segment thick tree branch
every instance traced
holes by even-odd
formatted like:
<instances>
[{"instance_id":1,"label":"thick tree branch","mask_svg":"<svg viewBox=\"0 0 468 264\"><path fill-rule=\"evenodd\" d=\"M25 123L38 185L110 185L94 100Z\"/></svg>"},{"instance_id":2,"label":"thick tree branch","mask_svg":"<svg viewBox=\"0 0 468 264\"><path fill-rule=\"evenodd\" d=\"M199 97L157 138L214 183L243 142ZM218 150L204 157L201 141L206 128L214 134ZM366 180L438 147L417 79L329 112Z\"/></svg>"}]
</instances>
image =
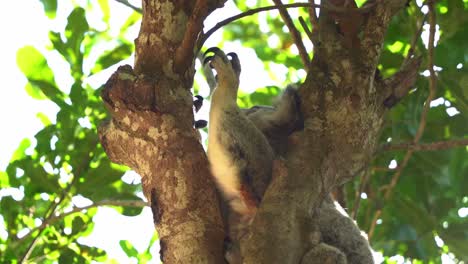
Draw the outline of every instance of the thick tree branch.
<instances>
[{"instance_id":1,"label":"thick tree branch","mask_svg":"<svg viewBox=\"0 0 468 264\"><path fill-rule=\"evenodd\" d=\"M178 73L183 73L191 64L193 60L193 46L194 48L199 35L203 28L203 22L209 12L208 7L207 0L196 0L196 4L194 9L192 12L188 22L186 31L184 37L175 54L175 68Z\"/></svg>"},{"instance_id":2,"label":"thick tree branch","mask_svg":"<svg viewBox=\"0 0 468 264\"><path fill-rule=\"evenodd\" d=\"M224 229L214 182L210 174L208 160L199 139L199 132L193 128L193 97L190 91L195 73L193 65L197 52L196 41L200 35L203 22L208 14L223 2L218 0L176 1L144 0L143 5L143 17L139 35L135 41L135 65L133 70L130 66L122 66L110 78L102 92L102 98L113 119L102 124L99 129L99 136L104 149L112 161L129 166L142 177L143 192L151 205L154 223L160 236L161 252L161 260L165 263L223 263L223 253Z\"/></svg>"},{"instance_id":3,"label":"thick tree branch","mask_svg":"<svg viewBox=\"0 0 468 264\"><path fill-rule=\"evenodd\" d=\"M285 7L281 7L283 6L281 0L273 0L273 1L278 8L280 14L284 22L288 28L291 34L291 36L297 48L305 69L308 70L310 62L310 59L307 51L302 40L302 37L300 33L295 26L293 21Z\"/></svg>"},{"instance_id":4,"label":"thick tree branch","mask_svg":"<svg viewBox=\"0 0 468 264\"><path fill-rule=\"evenodd\" d=\"M405 65L404 63L400 70L392 76L384 80L383 81L382 86L378 88L383 92L384 96L383 104L388 108L391 108L397 104L403 97L407 95L409 91L413 86L418 76L419 70L420 65L422 60L421 57L414 57L407 60Z\"/></svg>"},{"instance_id":5,"label":"thick tree branch","mask_svg":"<svg viewBox=\"0 0 468 264\"><path fill-rule=\"evenodd\" d=\"M384 104L387 108L391 108L399 102L403 97L407 95L409 91L418 77L419 69L422 59L421 57L413 57L416 45L417 40L421 37L421 33L426 16L425 16L420 24L416 25L417 30L413 36L410 46L410 49L402 65L400 70L395 74L389 78L384 80L380 84L380 88L384 93ZM378 78L376 82L381 82Z\"/></svg>"},{"instance_id":6,"label":"thick tree branch","mask_svg":"<svg viewBox=\"0 0 468 264\"><path fill-rule=\"evenodd\" d=\"M129 166L142 176L143 192L150 202L153 215L153 219L161 239L162 259L165 263L219 263L223 260L222 249L224 234L219 207L215 187L210 174L206 156L193 126L192 97L188 89L183 84L161 76L155 79L135 74L129 66L122 66L118 70L107 83L103 92L102 97L113 118L111 121L101 126L99 132L102 145L111 160Z\"/></svg>"},{"instance_id":7,"label":"thick tree branch","mask_svg":"<svg viewBox=\"0 0 468 264\"><path fill-rule=\"evenodd\" d=\"M391 19L395 13L405 7L407 0L383 0L381 1L375 1L373 5L372 10L368 15L362 29L361 48L362 49L361 60L364 64L366 71L373 73L377 66L383 44L386 31ZM363 8L370 4L366 3Z\"/></svg>"},{"instance_id":8,"label":"thick tree branch","mask_svg":"<svg viewBox=\"0 0 468 264\"><path fill-rule=\"evenodd\" d=\"M434 51L435 41L436 19L434 8L434 4L435 0L428 0L427 3L429 10L428 14L430 27L428 49L428 66L430 74L429 81L429 93L424 104L418 129L413 140L413 144L417 145L424 132L426 125L427 117L430 107L430 102L434 99L436 92L437 77L434 68ZM389 200L396 185L403 171L415 151L413 149L409 149L404 156L403 160L394 174L390 183L384 194L384 201ZM382 207L375 212L368 234L371 240L375 230L376 223L382 212Z\"/></svg>"}]
</instances>

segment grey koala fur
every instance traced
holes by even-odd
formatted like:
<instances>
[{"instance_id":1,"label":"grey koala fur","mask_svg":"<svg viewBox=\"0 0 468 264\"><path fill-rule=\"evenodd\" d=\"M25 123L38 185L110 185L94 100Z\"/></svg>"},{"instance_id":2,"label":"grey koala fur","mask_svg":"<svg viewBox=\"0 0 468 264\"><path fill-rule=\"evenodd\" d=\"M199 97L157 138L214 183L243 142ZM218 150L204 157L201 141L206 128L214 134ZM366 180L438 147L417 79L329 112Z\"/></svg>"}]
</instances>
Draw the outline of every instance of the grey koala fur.
<instances>
[{"instance_id":1,"label":"grey koala fur","mask_svg":"<svg viewBox=\"0 0 468 264\"><path fill-rule=\"evenodd\" d=\"M217 85L212 95L208 138L208 157L210 161L212 173L216 180L222 192L234 211L244 215L254 213L256 207L260 201L270 181L273 161L275 157L284 154L286 149L285 139L300 125L301 119L299 115L299 99L294 85L288 86L283 94L273 107L269 106L255 106L249 109L240 109L237 105L237 94L239 83L239 77L241 69L239 59L235 53L226 54L218 48L209 48L205 54L213 52L214 56L206 57L204 63L210 62L210 64L217 72Z\"/></svg>"},{"instance_id":2,"label":"grey koala fur","mask_svg":"<svg viewBox=\"0 0 468 264\"><path fill-rule=\"evenodd\" d=\"M225 54L219 48L211 48L205 54L213 52L213 56L206 57L204 63L210 62L211 67L217 71L217 85L212 95L210 113L208 139L208 157L210 162L211 170L221 192L230 207L224 209L225 219L227 219L228 232L230 241L227 246L226 258L230 264L242 263L240 250L238 242L245 233L250 222L254 216L258 205L271 179L273 161L279 150L284 151L279 143L294 129L291 120L298 121L294 114L297 113L296 92L292 86L288 88L280 100L273 107L267 106L256 106L250 109L240 109L237 104L237 94L239 83L240 63L236 54L232 53Z\"/></svg>"},{"instance_id":3,"label":"grey koala fur","mask_svg":"<svg viewBox=\"0 0 468 264\"><path fill-rule=\"evenodd\" d=\"M217 71L217 85L212 95L209 124L208 145L208 155L212 173L222 193L230 208L225 208L230 241L226 255L227 261L231 264L243 263L238 242L247 231L249 223L253 219L258 205L271 179L273 161L275 157L282 156L286 153L288 136L295 131L303 128L302 119L300 112L300 102L295 85L290 85L273 106L255 106L249 109L240 109L237 105L237 93L239 84L240 64L238 57L234 52L226 54L218 48L210 48L205 54L213 51L214 55L206 58L204 63L210 62L211 67ZM346 256L346 263L373 263L372 253L366 238L361 233L354 221L348 217L342 208L333 203L332 199L326 198L319 210L319 226L323 242L342 251Z\"/></svg>"},{"instance_id":4,"label":"grey koala fur","mask_svg":"<svg viewBox=\"0 0 468 264\"><path fill-rule=\"evenodd\" d=\"M253 215L258 204L266 189L271 177L272 164L274 157L273 151L264 135L246 115L237 107L237 92L239 83L240 65L237 56L233 53L227 55L218 48L212 48L207 51L216 54L211 57L206 57L205 62L210 61L211 65L217 72L217 86L214 91L211 100L208 139L208 157L213 175L226 200L234 211L242 215ZM231 56L231 61L227 56Z\"/></svg>"}]
</instances>

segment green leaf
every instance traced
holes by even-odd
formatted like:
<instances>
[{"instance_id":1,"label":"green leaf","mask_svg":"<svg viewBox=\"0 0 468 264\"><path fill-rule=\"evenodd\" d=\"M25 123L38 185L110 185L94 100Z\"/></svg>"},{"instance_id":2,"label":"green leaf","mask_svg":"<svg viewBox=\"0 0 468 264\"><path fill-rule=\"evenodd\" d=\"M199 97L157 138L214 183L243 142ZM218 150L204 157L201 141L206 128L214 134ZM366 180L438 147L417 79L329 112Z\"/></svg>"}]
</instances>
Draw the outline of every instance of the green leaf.
<instances>
[{"instance_id":1,"label":"green leaf","mask_svg":"<svg viewBox=\"0 0 468 264\"><path fill-rule=\"evenodd\" d=\"M67 45L62 38L61 34L58 32L49 31L49 39L52 43L54 49L57 51L70 63L71 59L68 53L67 49Z\"/></svg>"},{"instance_id":2,"label":"green leaf","mask_svg":"<svg viewBox=\"0 0 468 264\"><path fill-rule=\"evenodd\" d=\"M117 199L128 196L128 193L133 193L136 189L136 188L124 183L121 179L124 171L114 168L107 158L99 161L98 165L84 175L86 177L77 184L77 191L84 196L94 201Z\"/></svg>"},{"instance_id":3,"label":"green leaf","mask_svg":"<svg viewBox=\"0 0 468 264\"><path fill-rule=\"evenodd\" d=\"M52 123L48 116L45 114L41 112L38 112L36 115L36 116L41 122L44 126L48 126L52 124Z\"/></svg>"},{"instance_id":4,"label":"green leaf","mask_svg":"<svg viewBox=\"0 0 468 264\"><path fill-rule=\"evenodd\" d=\"M73 235L77 234L82 231L85 224L85 223L82 217L78 215L74 217L72 223L72 231L71 235Z\"/></svg>"},{"instance_id":5,"label":"green leaf","mask_svg":"<svg viewBox=\"0 0 468 264\"><path fill-rule=\"evenodd\" d=\"M17 51L17 65L29 81L26 87L26 89L29 95L36 99L45 99L45 96L60 105L61 105L64 97L63 93L58 89L55 80L53 71L49 67L45 58L37 49L31 46L25 46Z\"/></svg>"},{"instance_id":6,"label":"green leaf","mask_svg":"<svg viewBox=\"0 0 468 264\"><path fill-rule=\"evenodd\" d=\"M81 252L82 255L87 257L88 258L88 262L96 262L96 261L100 263L105 262L107 256L105 251L102 249L94 247L91 247L83 245L79 244Z\"/></svg>"},{"instance_id":7,"label":"green leaf","mask_svg":"<svg viewBox=\"0 0 468 264\"><path fill-rule=\"evenodd\" d=\"M54 76L53 72L49 67L45 58L40 51L38 51L35 47L31 46L27 46L20 48L17 52L17 64L20 69L23 73L28 79L39 80L43 80L52 82L54 80Z\"/></svg>"},{"instance_id":8,"label":"green leaf","mask_svg":"<svg viewBox=\"0 0 468 264\"><path fill-rule=\"evenodd\" d=\"M130 15L122 26L121 28L121 32L125 32L129 29L128 28L132 26L136 23L140 21L141 21L142 15L136 12L135 12Z\"/></svg>"},{"instance_id":9,"label":"green leaf","mask_svg":"<svg viewBox=\"0 0 468 264\"><path fill-rule=\"evenodd\" d=\"M71 13L68 17L68 22L65 29L67 56L65 56L68 60L71 66L72 72L73 77L77 80L81 78L83 74L82 69L84 56L81 47L86 34L90 28L85 16L85 10L80 7L76 7Z\"/></svg>"},{"instance_id":10,"label":"green leaf","mask_svg":"<svg viewBox=\"0 0 468 264\"><path fill-rule=\"evenodd\" d=\"M25 89L28 95L35 99L40 100L42 100L47 99L47 98L38 87L33 86L32 83L28 82L25 87Z\"/></svg>"},{"instance_id":11,"label":"green leaf","mask_svg":"<svg viewBox=\"0 0 468 264\"><path fill-rule=\"evenodd\" d=\"M78 109L76 109L79 113L83 111L86 104L87 98L87 94L85 90L82 86L81 80L73 84L71 88L70 94L70 98L72 102Z\"/></svg>"},{"instance_id":12,"label":"green leaf","mask_svg":"<svg viewBox=\"0 0 468 264\"><path fill-rule=\"evenodd\" d=\"M264 88L258 89L253 93L251 94L250 98L253 105L271 105L272 103L272 98L273 98L279 94L280 90L280 88L276 86L268 86Z\"/></svg>"},{"instance_id":13,"label":"green leaf","mask_svg":"<svg viewBox=\"0 0 468 264\"><path fill-rule=\"evenodd\" d=\"M142 213L143 207L125 206L119 207L121 206L116 206L113 208L116 208L122 215L129 216L136 216ZM125 201L142 201L142 199L135 194L131 193L125 193L118 195L118 198L113 198Z\"/></svg>"},{"instance_id":14,"label":"green leaf","mask_svg":"<svg viewBox=\"0 0 468 264\"><path fill-rule=\"evenodd\" d=\"M437 223L432 215L430 215L427 211L414 201L402 195L394 195L392 200L394 209L398 208L400 217L403 217L403 221L409 224L416 230L418 234L422 234L436 229Z\"/></svg>"},{"instance_id":15,"label":"green leaf","mask_svg":"<svg viewBox=\"0 0 468 264\"><path fill-rule=\"evenodd\" d=\"M40 0L42 3L44 7L44 10L47 16L51 19L55 18L57 9L57 0Z\"/></svg>"},{"instance_id":16,"label":"green leaf","mask_svg":"<svg viewBox=\"0 0 468 264\"><path fill-rule=\"evenodd\" d=\"M10 187L9 178L7 173L3 171L0 171L0 188L3 188Z\"/></svg>"},{"instance_id":17,"label":"green leaf","mask_svg":"<svg viewBox=\"0 0 468 264\"><path fill-rule=\"evenodd\" d=\"M85 263L86 259L85 259L79 254L73 250L68 247L66 247L60 251L60 256L58 260L59 262L59 264L78 263Z\"/></svg>"},{"instance_id":18,"label":"green leaf","mask_svg":"<svg viewBox=\"0 0 468 264\"><path fill-rule=\"evenodd\" d=\"M109 23L110 13L110 11L109 0L98 0L99 5L103 14L103 20L107 23Z\"/></svg>"},{"instance_id":19,"label":"green leaf","mask_svg":"<svg viewBox=\"0 0 468 264\"><path fill-rule=\"evenodd\" d=\"M15 161L18 160L22 159L26 157L26 150L31 146L31 142L29 139L25 138L20 143L18 147L13 154L10 160L10 163Z\"/></svg>"},{"instance_id":20,"label":"green leaf","mask_svg":"<svg viewBox=\"0 0 468 264\"><path fill-rule=\"evenodd\" d=\"M133 45L125 42L121 44L112 50L106 52L98 58L94 67L91 71L91 74L94 74L115 64L123 60L128 58L131 54L133 50Z\"/></svg>"},{"instance_id":21,"label":"green leaf","mask_svg":"<svg viewBox=\"0 0 468 264\"><path fill-rule=\"evenodd\" d=\"M439 232L440 237L441 237L446 245L448 245L450 252L452 252L460 259L468 259L468 252L466 249L468 238L468 221L464 220L464 222L456 223L449 224L448 228L440 229Z\"/></svg>"},{"instance_id":22,"label":"green leaf","mask_svg":"<svg viewBox=\"0 0 468 264\"><path fill-rule=\"evenodd\" d=\"M25 194L30 195L38 193L55 193L61 190L57 180L57 175L52 175L46 172L42 166L38 163L32 160L23 160L21 165L21 167L25 172L24 176L28 178L30 181L29 185L25 187Z\"/></svg>"},{"instance_id":23,"label":"green leaf","mask_svg":"<svg viewBox=\"0 0 468 264\"><path fill-rule=\"evenodd\" d=\"M134 257L137 258L138 256L138 252L136 249L129 241L125 240L121 240L120 239L119 244L124 252L130 257Z\"/></svg>"},{"instance_id":24,"label":"green leaf","mask_svg":"<svg viewBox=\"0 0 468 264\"><path fill-rule=\"evenodd\" d=\"M6 196L1 198L0 201L0 208L5 222L6 228L5 228L8 232L10 236L16 236L19 226L18 226L16 221L18 216L21 215L21 209L18 205L18 202L14 200L11 196Z\"/></svg>"},{"instance_id":25,"label":"green leaf","mask_svg":"<svg viewBox=\"0 0 468 264\"><path fill-rule=\"evenodd\" d=\"M61 106L65 103L63 101L65 97L65 95L56 87L55 83L53 84L47 81L39 80L34 80L30 79L30 84L36 87L38 87L45 96L54 102L59 106Z\"/></svg>"}]
</instances>

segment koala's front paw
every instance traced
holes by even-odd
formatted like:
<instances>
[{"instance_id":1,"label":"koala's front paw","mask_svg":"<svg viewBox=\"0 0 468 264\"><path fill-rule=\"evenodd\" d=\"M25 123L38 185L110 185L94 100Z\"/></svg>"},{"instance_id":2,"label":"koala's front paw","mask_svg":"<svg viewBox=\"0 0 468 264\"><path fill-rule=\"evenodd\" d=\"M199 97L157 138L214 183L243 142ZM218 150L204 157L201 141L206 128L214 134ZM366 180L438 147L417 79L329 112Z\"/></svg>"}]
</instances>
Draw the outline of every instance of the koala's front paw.
<instances>
[{"instance_id":1,"label":"koala's front paw","mask_svg":"<svg viewBox=\"0 0 468 264\"><path fill-rule=\"evenodd\" d=\"M225 82L233 84L238 85L241 68L239 59L236 53L231 52L226 54L220 49L216 47L212 47L207 50L204 55L205 55L204 64L209 63L212 68L216 70L217 73L216 78L217 82L220 83ZM210 53L215 54L211 56L205 56Z\"/></svg>"}]
</instances>

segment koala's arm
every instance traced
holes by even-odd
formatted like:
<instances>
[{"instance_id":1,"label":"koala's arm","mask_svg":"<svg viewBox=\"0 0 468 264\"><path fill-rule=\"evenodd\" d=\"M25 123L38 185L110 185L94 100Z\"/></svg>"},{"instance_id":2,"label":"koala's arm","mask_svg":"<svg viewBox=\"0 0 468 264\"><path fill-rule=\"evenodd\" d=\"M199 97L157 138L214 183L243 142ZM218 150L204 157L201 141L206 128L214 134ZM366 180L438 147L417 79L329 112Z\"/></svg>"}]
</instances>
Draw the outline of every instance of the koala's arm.
<instances>
[{"instance_id":1,"label":"koala's arm","mask_svg":"<svg viewBox=\"0 0 468 264\"><path fill-rule=\"evenodd\" d=\"M232 209L242 215L250 215L254 214L257 206L271 178L272 163L274 157L273 152L265 136L237 105L237 93L239 82L240 64L236 55L232 53L227 55L218 48L212 48L207 51L215 54L205 59L217 71L217 86L212 95L210 112L208 140L208 157L213 175L220 189Z\"/></svg>"}]
</instances>

